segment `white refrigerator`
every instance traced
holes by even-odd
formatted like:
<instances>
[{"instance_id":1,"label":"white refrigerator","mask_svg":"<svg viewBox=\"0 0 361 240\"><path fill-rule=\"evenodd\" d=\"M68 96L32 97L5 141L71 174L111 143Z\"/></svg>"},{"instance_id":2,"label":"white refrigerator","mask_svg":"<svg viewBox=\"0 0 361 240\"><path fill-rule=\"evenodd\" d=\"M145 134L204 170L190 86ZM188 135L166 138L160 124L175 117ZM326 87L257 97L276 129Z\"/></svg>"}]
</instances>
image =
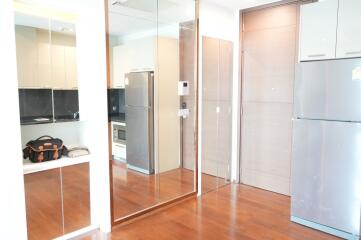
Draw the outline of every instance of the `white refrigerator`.
<instances>
[{"instance_id":1,"label":"white refrigerator","mask_svg":"<svg viewBox=\"0 0 361 240\"><path fill-rule=\"evenodd\" d=\"M154 160L154 82L154 72L134 72L126 74L125 91L125 110L126 132L126 149L127 147L126 155L127 167L142 173L149 174L154 174L155 165Z\"/></svg>"},{"instance_id":2,"label":"white refrigerator","mask_svg":"<svg viewBox=\"0 0 361 240\"><path fill-rule=\"evenodd\" d=\"M293 130L293 144L291 192L291 220L298 223L348 239L359 239L360 232L361 200L361 59L341 59L337 60L302 62L296 67L296 73Z\"/></svg>"}]
</instances>

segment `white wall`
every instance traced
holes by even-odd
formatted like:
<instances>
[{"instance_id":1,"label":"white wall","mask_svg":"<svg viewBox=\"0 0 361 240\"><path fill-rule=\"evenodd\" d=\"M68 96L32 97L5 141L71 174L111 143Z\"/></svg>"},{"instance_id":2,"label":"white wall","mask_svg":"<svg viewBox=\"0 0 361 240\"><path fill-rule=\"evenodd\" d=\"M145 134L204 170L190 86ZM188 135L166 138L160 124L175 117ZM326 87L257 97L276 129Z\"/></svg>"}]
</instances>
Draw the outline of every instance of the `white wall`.
<instances>
[{"instance_id":1,"label":"white wall","mask_svg":"<svg viewBox=\"0 0 361 240\"><path fill-rule=\"evenodd\" d=\"M198 87L199 95L199 120L198 118L199 129L202 129L202 112L203 112L201 99L203 98L202 93L203 86L202 81L202 37L206 36L226 40L233 42L233 78L232 113L232 152L231 181L238 181L239 163L239 133L240 97L239 74L239 10L237 9L232 10L211 3L200 1L199 18L199 63L199 89ZM198 131L198 165L198 173L201 177L202 160L202 131ZM198 184L198 188L201 192L201 178L199 178Z\"/></svg>"},{"instance_id":2,"label":"white wall","mask_svg":"<svg viewBox=\"0 0 361 240\"><path fill-rule=\"evenodd\" d=\"M235 30L237 26L234 20L235 10L231 10L217 5L208 3L206 2L200 1L200 14L199 12L200 21L199 32L200 36L205 36L223 39L224 40L235 41Z\"/></svg>"},{"instance_id":3,"label":"white wall","mask_svg":"<svg viewBox=\"0 0 361 240\"><path fill-rule=\"evenodd\" d=\"M79 145L83 144L81 136L83 129L84 122L64 122L62 123L36 124L37 125L21 125L21 136L22 148L24 148L27 142L28 142L44 135L50 135L51 137L58 138L62 139L65 146L75 145Z\"/></svg>"},{"instance_id":4,"label":"white wall","mask_svg":"<svg viewBox=\"0 0 361 240\"><path fill-rule=\"evenodd\" d=\"M2 74L1 82L0 105L2 119L1 117L0 131L1 135L0 139L0 143L2 155L2 162L0 170L0 190L1 194L0 203L0 233L1 239L26 239L27 235L26 223L25 219L26 215L25 208L24 183L23 177L20 132L20 121L18 100L17 79L16 62L15 41L14 18L12 0L2 0L0 3L0 62Z\"/></svg>"},{"instance_id":5,"label":"white wall","mask_svg":"<svg viewBox=\"0 0 361 240\"><path fill-rule=\"evenodd\" d=\"M69 11L78 16L77 27L77 44L79 93L80 107L82 113L81 118L84 122L84 133L82 138L91 150L90 170L91 202L91 222L93 226L99 226L102 231L107 232L111 231L109 169L107 107L107 99L106 58L105 19L104 2L97 0L81 0L77 1L67 0L60 1L54 0L35 0L34 2L54 7L58 10ZM3 155L2 167L0 169L0 190L2 194L0 200L0 235L2 239L27 239L25 203L22 159L21 148L21 140L17 77L13 1L11 0L1 0L0 5L0 63L2 67L2 86L0 96L0 107L2 114L0 129L1 136L0 144Z\"/></svg>"},{"instance_id":6,"label":"white wall","mask_svg":"<svg viewBox=\"0 0 361 240\"><path fill-rule=\"evenodd\" d=\"M77 41L78 71L79 95L79 106L81 113L80 117L82 121L85 121L84 130L82 135L83 141L89 148L91 152L90 172L91 204L91 221L92 225L98 225L102 231L107 232L111 231L110 198L109 165L107 101L107 87L106 46L105 15L104 2L93 0L88 2L79 11L79 16L76 27Z\"/></svg>"}]
</instances>

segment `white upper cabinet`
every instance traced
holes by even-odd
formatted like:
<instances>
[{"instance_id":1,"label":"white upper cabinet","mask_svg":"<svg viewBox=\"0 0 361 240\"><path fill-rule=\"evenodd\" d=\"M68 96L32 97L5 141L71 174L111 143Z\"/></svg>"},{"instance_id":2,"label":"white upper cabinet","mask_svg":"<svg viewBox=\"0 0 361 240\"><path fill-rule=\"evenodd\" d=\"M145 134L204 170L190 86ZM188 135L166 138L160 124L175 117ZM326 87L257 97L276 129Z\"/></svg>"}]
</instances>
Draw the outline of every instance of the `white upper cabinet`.
<instances>
[{"instance_id":1,"label":"white upper cabinet","mask_svg":"<svg viewBox=\"0 0 361 240\"><path fill-rule=\"evenodd\" d=\"M130 41L127 45L129 49L129 58L130 56L129 62L130 64L129 68L130 72L146 71L150 71L155 69L155 60L156 42L156 38L154 37L147 37L149 38L137 39L139 40Z\"/></svg>"},{"instance_id":2,"label":"white upper cabinet","mask_svg":"<svg viewBox=\"0 0 361 240\"><path fill-rule=\"evenodd\" d=\"M337 31L337 44L336 57L341 58L360 57L361 55L361 0L340 0L339 3L338 28Z\"/></svg>"},{"instance_id":3,"label":"white upper cabinet","mask_svg":"<svg viewBox=\"0 0 361 240\"><path fill-rule=\"evenodd\" d=\"M124 45L120 45L120 46L113 47L113 55L112 76L112 82L111 87L116 88L124 88L124 79L125 73L128 69L127 62L128 57L127 56L127 50L125 46Z\"/></svg>"},{"instance_id":4,"label":"white upper cabinet","mask_svg":"<svg viewBox=\"0 0 361 240\"><path fill-rule=\"evenodd\" d=\"M51 46L51 82L52 82L51 86L47 87L52 87L58 89L66 88L65 87L66 79L65 62L66 64L65 55L65 50L64 46L60 45L55 45L55 44ZM44 86L39 86L42 87Z\"/></svg>"},{"instance_id":5,"label":"white upper cabinet","mask_svg":"<svg viewBox=\"0 0 361 240\"><path fill-rule=\"evenodd\" d=\"M28 28L21 26L16 26L15 30L16 32L16 49L17 59L18 81L18 86L21 88L33 88L38 86L38 60L37 37L37 32L32 28Z\"/></svg>"},{"instance_id":6,"label":"white upper cabinet","mask_svg":"<svg viewBox=\"0 0 361 240\"><path fill-rule=\"evenodd\" d=\"M122 45L117 46L113 47L113 56L112 75L112 79L111 88L125 88L125 74L130 72L149 71L154 71L156 59L155 60L156 42L156 37L147 37L149 38L144 38L130 41Z\"/></svg>"},{"instance_id":7,"label":"white upper cabinet","mask_svg":"<svg viewBox=\"0 0 361 240\"><path fill-rule=\"evenodd\" d=\"M306 4L301 6L300 25L300 61L318 60L335 58L337 22L338 0L325 0L320 2ZM349 0L341 0L345 2Z\"/></svg>"},{"instance_id":8,"label":"white upper cabinet","mask_svg":"<svg viewBox=\"0 0 361 240\"><path fill-rule=\"evenodd\" d=\"M18 77L18 84L19 88L44 88L67 89L73 89L77 88L77 68L76 45L75 38L76 37L55 32L51 33L51 42L49 32L45 30L23 26L16 26L15 30L16 36L17 59Z\"/></svg>"},{"instance_id":9,"label":"white upper cabinet","mask_svg":"<svg viewBox=\"0 0 361 240\"><path fill-rule=\"evenodd\" d=\"M78 85L77 76L77 64L76 51L76 47L72 46L66 46L65 49L65 61L66 59L65 66L65 74L66 72L65 84L62 85L67 89L77 89Z\"/></svg>"}]
</instances>

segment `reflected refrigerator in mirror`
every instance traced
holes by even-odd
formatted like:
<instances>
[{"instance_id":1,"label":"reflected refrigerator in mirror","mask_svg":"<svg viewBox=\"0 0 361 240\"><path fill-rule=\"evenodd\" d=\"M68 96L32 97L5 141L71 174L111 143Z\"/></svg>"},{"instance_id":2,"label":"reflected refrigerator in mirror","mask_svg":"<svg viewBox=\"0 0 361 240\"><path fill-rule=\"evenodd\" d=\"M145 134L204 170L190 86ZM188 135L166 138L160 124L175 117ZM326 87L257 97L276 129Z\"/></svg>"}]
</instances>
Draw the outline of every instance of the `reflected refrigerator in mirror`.
<instances>
[{"instance_id":1,"label":"reflected refrigerator in mirror","mask_svg":"<svg viewBox=\"0 0 361 240\"><path fill-rule=\"evenodd\" d=\"M154 121L153 100L154 92L153 88L154 80L153 72L155 68L156 56L157 10L157 0L147 1L129 1L122 3L109 1L108 12L109 33L108 38L110 71L109 92L109 124L111 129L110 134L112 154L112 187L113 193L112 200L114 221L125 218L133 214L158 204L158 196L159 192L155 170L156 165L154 155ZM120 140L117 129L124 131L121 135L125 135L125 139Z\"/></svg>"},{"instance_id":2,"label":"reflected refrigerator in mirror","mask_svg":"<svg viewBox=\"0 0 361 240\"><path fill-rule=\"evenodd\" d=\"M129 1L125 3L109 3L109 36L110 76L109 91L116 89L124 89L125 106L118 106L117 109L124 109L124 119L117 119L110 116L111 126L121 125L125 126L126 134L125 144L112 143L113 186L113 213L115 222L123 220L134 214L172 200L195 192L196 148L195 130L196 116L196 63L195 59L197 47L196 40L196 34L195 1L154 1L143 2ZM126 158L120 158L113 155L126 151ZM119 113L114 113L114 107L110 107L111 116ZM181 91L185 83L187 91ZM114 140L114 135L109 138Z\"/></svg>"}]
</instances>

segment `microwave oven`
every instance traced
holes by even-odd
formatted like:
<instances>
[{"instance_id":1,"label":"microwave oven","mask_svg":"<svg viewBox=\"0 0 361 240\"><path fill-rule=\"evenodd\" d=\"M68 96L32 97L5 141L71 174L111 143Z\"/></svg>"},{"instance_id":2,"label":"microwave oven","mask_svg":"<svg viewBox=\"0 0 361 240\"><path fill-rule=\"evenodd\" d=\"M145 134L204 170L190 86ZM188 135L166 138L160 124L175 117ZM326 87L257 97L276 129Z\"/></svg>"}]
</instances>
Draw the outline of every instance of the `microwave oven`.
<instances>
[{"instance_id":1,"label":"microwave oven","mask_svg":"<svg viewBox=\"0 0 361 240\"><path fill-rule=\"evenodd\" d=\"M113 123L113 142L115 143L124 144L125 146L126 142L126 127L124 123Z\"/></svg>"}]
</instances>

